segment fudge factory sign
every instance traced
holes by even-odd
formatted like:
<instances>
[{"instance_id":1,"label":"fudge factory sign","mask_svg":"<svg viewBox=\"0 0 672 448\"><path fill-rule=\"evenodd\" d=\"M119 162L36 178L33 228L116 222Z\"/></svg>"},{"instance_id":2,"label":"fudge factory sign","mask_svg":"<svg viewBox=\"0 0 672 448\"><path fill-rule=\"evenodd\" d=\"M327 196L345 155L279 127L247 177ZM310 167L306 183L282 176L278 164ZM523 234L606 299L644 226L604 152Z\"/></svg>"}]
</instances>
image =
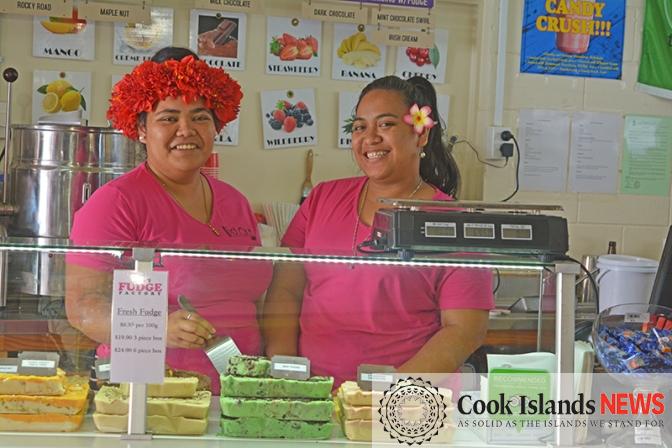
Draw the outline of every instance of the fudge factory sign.
<instances>
[{"instance_id":1,"label":"fudge factory sign","mask_svg":"<svg viewBox=\"0 0 672 448\"><path fill-rule=\"evenodd\" d=\"M426 8L432 8L434 5L434 0L342 0L347 1L360 3L380 5L391 6L407 7Z\"/></svg>"},{"instance_id":2,"label":"fudge factory sign","mask_svg":"<svg viewBox=\"0 0 672 448\"><path fill-rule=\"evenodd\" d=\"M73 4L72 0L3 0L0 3L0 13L17 14L44 16L61 17L70 18L72 13Z\"/></svg>"}]
</instances>

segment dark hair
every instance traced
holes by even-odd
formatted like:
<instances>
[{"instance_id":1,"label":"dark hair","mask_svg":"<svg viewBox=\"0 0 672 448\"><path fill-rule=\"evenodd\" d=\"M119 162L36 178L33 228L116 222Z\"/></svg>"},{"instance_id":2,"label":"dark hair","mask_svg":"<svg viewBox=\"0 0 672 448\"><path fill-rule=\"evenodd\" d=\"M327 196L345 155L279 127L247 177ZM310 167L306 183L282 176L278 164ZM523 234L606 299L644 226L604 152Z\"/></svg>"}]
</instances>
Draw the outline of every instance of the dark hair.
<instances>
[{"instance_id":1,"label":"dark hair","mask_svg":"<svg viewBox=\"0 0 672 448\"><path fill-rule=\"evenodd\" d=\"M458 167L455 160L442 142L443 127L438 113L436 92L432 84L424 78L417 76L404 80L396 76L387 76L377 79L368 84L361 92L356 109L366 94L374 90L384 90L395 91L401 94L406 104L410 108L415 102L420 106L428 105L432 108L431 118L437 123L429 132L428 144L424 147L425 157L420 160L420 175L423 180L456 198L459 187L460 177Z\"/></svg>"},{"instance_id":2,"label":"dark hair","mask_svg":"<svg viewBox=\"0 0 672 448\"><path fill-rule=\"evenodd\" d=\"M159 50L149 59L153 62L161 63L170 60L180 60L187 56L192 56L196 59L199 59L198 55L191 50L186 48L178 47L165 47Z\"/></svg>"},{"instance_id":3,"label":"dark hair","mask_svg":"<svg viewBox=\"0 0 672 448\"><path fill-rule=\"evenodd\" d=\"M187 56L191 56L198 60L199 59L198 55L188 48L168 46L170 47L165 47L159 50L151 57L150 61L158 63L162 63L169 60L180 60ZM147 112L143 112L138 115L138 125L146 126ZM216 127L219 127L219 122L213 111L210 112L215 122Z\"/></svg>"}]
</instances>

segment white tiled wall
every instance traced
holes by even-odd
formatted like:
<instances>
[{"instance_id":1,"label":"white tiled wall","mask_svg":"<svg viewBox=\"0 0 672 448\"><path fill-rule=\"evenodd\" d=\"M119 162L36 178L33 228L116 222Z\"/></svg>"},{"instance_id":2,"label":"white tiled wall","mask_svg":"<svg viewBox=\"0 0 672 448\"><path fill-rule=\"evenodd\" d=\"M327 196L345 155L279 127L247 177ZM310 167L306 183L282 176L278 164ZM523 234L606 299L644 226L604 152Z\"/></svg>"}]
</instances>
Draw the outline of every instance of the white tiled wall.
<instances>
[{"instance_id":1,"label":"white tiled wall","mask_svg":"<svg viewBox=\"0 0 672 448\"><path fill-rule=\"evenodd\" d=\"M588 79L569 77L519 74L519 65L523 0L510 0L506 80L504 124L516 130L519 110L523 108L538 108L571 111L605 111L626 114L638 114L672 116L672 102L635 91L641 48L644 11L644 0L627 0L623 71L623 80ZM565 208L564 215L570 223L570 253L575 256L606 253L609 240L617 241L619 253L658 258L669 226L672 222L672 212L669 195L665 197L594 194L521 192L515 199L520 202L537 202L559 204ZM485 129L492 124L494 101L498 2L486 0L486 5L482 38L480 90L478 108L478 128ZM484 180L484 200L500 200L513 189L514 166L501 170L487 168ZM478 144L483 144L484 131Z\"/></svg>"}]
</instances>

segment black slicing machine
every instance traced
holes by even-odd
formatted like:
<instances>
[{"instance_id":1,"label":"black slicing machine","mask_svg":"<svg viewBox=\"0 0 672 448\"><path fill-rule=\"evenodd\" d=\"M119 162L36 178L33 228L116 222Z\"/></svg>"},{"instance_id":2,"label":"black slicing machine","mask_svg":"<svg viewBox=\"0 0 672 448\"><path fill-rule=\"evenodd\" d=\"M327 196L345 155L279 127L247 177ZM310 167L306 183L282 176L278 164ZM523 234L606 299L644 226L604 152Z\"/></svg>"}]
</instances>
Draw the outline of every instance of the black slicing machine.
<instances>
[{"instance_id":1,"label":"black slicing machine","mask_svg":"<svg viewBox=\"0 0 672 448\"><path fill-rule=\"evenodd\" d=\"M549 261L565 257L568 250L568 232L566 218L544 215L540 212L562 212L561 206L503 203L490 203L475 201L437 201L390 199L380 199L386 207L379 210L374 217L371 239L362 245L362 249L374 252L398 252L405 259L417 252L473 252L533 256Z\"/></svg>"}]
</instances>

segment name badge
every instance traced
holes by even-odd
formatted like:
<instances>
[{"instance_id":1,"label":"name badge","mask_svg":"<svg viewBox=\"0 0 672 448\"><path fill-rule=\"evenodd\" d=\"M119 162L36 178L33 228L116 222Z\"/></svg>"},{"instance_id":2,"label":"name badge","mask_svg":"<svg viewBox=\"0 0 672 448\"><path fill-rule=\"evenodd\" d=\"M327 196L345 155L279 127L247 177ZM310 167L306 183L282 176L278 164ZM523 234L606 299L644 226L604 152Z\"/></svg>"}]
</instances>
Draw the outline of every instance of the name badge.
<instances>
[{"instance_id":1,"label":"name badge","mask_svg":"<svg viewBox=\"0 0 672 448\"><path fill-rule=\"evenodd\" d=\"M57 372L57 368L59 363L60 357L57 353L45 352L23 352L19 354L19 364L18 373L24 375L49 376L55 376Z\"/></svg>"},{"instance_id":2,"label":"name badge","mask_svg":"<svg viewBox=\"0 0 672 448\"><path fill-rule=\"evenodd\" d=\"M373 391L375 382L375 390L382 390L388 388L395 380L395 368L387 365L381 365L363 364L358 367L357 378L358 386L365 391Z\"/></svg>"},{"instance_id":3,"label":"name badge","mask_svg":"<svg viewBox=\"0 0 672 448\"><path fill-rule=\"evenodd\" d=\"M304 357L296 357L275 355L271 359L271 376L274 378L281 378L299 380L307 380L310 376L310 360Z\"/></svg>"}]
</instances>

